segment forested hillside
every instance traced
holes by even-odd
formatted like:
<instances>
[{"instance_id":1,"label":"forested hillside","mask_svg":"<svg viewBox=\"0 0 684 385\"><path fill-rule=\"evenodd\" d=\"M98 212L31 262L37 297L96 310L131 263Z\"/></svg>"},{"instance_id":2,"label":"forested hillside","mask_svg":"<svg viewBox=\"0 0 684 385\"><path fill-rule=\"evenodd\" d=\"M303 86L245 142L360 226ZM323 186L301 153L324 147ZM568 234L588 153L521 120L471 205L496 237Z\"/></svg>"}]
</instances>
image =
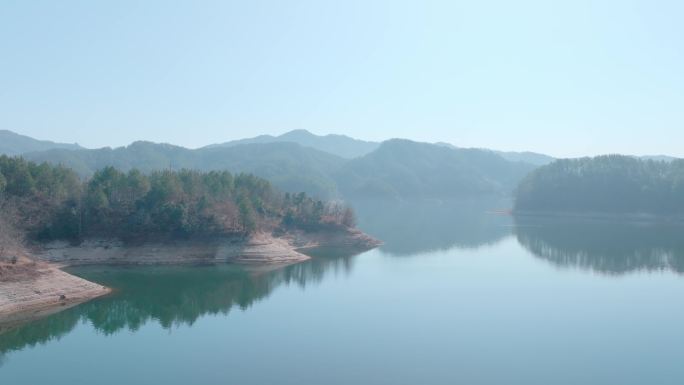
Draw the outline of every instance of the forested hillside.
<instances>
[{"instance_id":1,"label":"forested hillside","mask_svg":"<svg viewBox=\"0 0 684 385\"><path fill-rule=\"evenodd\" d=\"M292 143L272 143L252 144L229 147L219 147L194 150L172 145L147 142L136 142L126 147L74 151L56 150L25 154L26 158L33 161L60 164L73 169L81 176L89 176L99 169L111 166L123 171L137 169L145 173L162 170L196 169L202 171L229 171L233 173L250 173L269 180L278 188L284 191L294 193L304 191L311 195L325 199L335 197L337 193L336 185L330 174L345 161L336 156Z\"/></svg>"},{"instance_id":2,"label":"forested hillside","mask_svg":"<svg viewBox=\"0 0 684 385\"><path fill-rule=\"evenodd\" d=\"M348 161L335 175L339 187L345 197L385 197L414 198L453 198L486 195L504 195L511 191L514 187L534 166L529 164L507 161L490 151L485 150L450 148L439 145L395 139L383 143L377 150L363 157Z\"/></svg>"},{"instance_id":3,"label":"forested hillside","mask_svg":"<svg viewBox=\"0 0 684 385\"><path fill-rule=\"evenodd\" d=\"M591 158L560 160L536 170L523 180L517 190L515 208L519 211L635 213L647 213L663 215L684 215L684 160L674 160L669 162L637 159L629 156L610 155Z\"/></svg>"},{"instance_id":4,"label":"forested hillside","mask_svg":"<svg viewBox=\"0 0 684 385\"><path fill-rule=\"evenodd\" d=\"M98 170L109 167L125 172L136 169L145 174L166 170L228 171L234 174L247 173L269 180L277 189L292 193L304 192L318 199L346 199L369 198L396 199L449 199L481 195L510 195L517 184L526 174L537 166L531 162L505 160L503 154L483 149L465 149L443 144L433 144L394 139L382 143L366 142L339 135L318 136L303 130L296 130L277 137L263 136L193 150L173 145L140 141L124 147L92 149L75 149L55 148L21 154L24 158L39 163L45 162L73 169L81 178L89 178ZM513 154L513 159L531 159L529 154ZM334 154L349 156L364 154L350 160Z\"/></svg>"},{"instance_id":5,"label":"forested hillside","mask_svg":"<svg viewBox=\"0 0 684 385\"><path fill-rule=\"evenodd\" d=\"M85 182L81 181L75 172L64 167L33 163L22 159L0 156L0 215L7 224L36 240L65 239L77 241L90 237L115 237L127 240L135 240L140 238L233 235L245 235L261 230L267 231L286 227L349 226L353 224L353 212L343 206L312 199L303 194L283 194L274 189L268 181L248 174L232 174L226 171L204 173L197 171L157 171L145 174L135 169L125 172L109 167L99 170Z\"/></svg>"},{"instance_id":6,"label":"forested hillside","mask_svg":"<svg viewBox=\"0 0 684 385\"><path fill-rule=\"evenodd\" d=\"M250 173L269 180L279 189L293 193L303 191L312 196L323 199L361 197L391 199L437 198L446 199L482 194L509 195L519 181L536 166L527 163L507 161L490 150L450 148L438 145L401 140L391 140L383 143L378 149L360 158L346 160L337 156L293 143L280 142L243 144L226 147L215 147L192 150L176 146L146 142L136 142L126 147L91 150L54 150L25 154L32 161L63 165L76 170L80 176L91 176L95 170L110 166L123 171L138 169L144 173L162 170L196 169L202 171L229 171L233 173Z\"/></svg>"}]
</instances>

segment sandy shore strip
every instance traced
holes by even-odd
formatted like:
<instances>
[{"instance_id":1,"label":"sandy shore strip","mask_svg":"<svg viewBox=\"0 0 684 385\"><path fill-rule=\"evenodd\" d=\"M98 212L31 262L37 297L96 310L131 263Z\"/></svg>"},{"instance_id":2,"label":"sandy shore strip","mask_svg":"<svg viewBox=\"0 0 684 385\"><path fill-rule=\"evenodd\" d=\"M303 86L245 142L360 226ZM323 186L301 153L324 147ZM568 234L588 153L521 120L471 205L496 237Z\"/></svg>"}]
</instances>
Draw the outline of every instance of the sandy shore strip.
<instances>
[{"instance_id":1,"label":"sandy shore strip","mask_svg":"<svg viewBox=\"0 0 684 385\"><path fill-rule=\"evenodd\" d=\"M110 293L110 289L101 285L85 280L62 271L55 267L45 263L28 262L12 266L12 274L4 273L0 280L0 324L19 322L36 318L95 298Z\"/></svg>"}]
</instances>

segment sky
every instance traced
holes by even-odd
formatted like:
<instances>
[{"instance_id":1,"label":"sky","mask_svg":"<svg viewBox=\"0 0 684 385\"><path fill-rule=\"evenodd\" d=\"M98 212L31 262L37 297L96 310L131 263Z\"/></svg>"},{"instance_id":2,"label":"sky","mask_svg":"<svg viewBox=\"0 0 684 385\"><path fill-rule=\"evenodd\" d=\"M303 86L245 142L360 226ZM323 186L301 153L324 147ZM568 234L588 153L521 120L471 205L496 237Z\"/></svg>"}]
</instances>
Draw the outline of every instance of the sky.
<instances>
[{"instance_id":1,"label":"sky","mask_svg":"<svg viewBox=\"0 0 684 385\"><path fill-rule=\"evenodd\" d=\"M458 146L542 152L556 156L581 156L607 153L684 155L684 2L651 0L493 1L318 0L304 1L47 1L3 0L0 4L0 127L33 137L80 144L87 147L120 146L140 139L193 147L263 134L278 134L294 129L306 129L319 134L335 133L370 140L400 137L429 142L446 141Z\"/></svg>"}]
</instances>

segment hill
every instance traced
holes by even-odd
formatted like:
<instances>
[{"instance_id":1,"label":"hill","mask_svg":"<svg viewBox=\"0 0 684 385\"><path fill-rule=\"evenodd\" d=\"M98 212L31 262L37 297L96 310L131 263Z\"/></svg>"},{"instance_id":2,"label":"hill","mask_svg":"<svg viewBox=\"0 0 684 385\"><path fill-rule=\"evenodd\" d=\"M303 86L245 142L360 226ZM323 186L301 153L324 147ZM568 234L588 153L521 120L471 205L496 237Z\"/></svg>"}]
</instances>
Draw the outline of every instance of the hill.
<instances>
[{"instance_id":1,"label":"hill","mask_svg":"<svg viewBox=\"0 0 684 385\"><path fill-rule=\"evenodd\" d=\"M252 138L237 140L220 144L211 145L206 147L212 148L219 147L231 147L246 144L283 142L296 143L303 146L312 148L342 157L348 159L354 158L368 154L378 147L380 143L360 140L341 135L332 134L323 136L314 134L306 130L294 130L278 136L263 135Z\"/></svg>"},{"instance_id":2,"label":"hill","mask_svg":"<svg viewBox=\"0 0 684 385\"><path fill-rule=\"evenodd\" d=\"M346 197L448 198L508 193L535 166L517 162L509 162L488 150L451 148L436 144L421 143L398 139L394 139L382 143L377 150L365 156L349 161L336 173L335 178L342 193Z\"/></svg>"},{"instance_id":3,"label":"hill","mask_svg":"<svg viewBox=\"0 0 684 385\"><path fill-rule=\"evenodd\" d=\"M6 155L11 156L23 154L29 152L42 151L52 149L79 149L83 148L76 144L57 143L51 141L34 139L30 137L22 135L6 130L0 130L0 155Z\"/></svg>"},{"instance_id":4,"label":"hill","mask_svg":"<svg viewBox=\"0 0 684 385\"><path fill-rule=\"evenodd\" d=\"M590 158L560 160L538 169L525 178L517 189L515 207L517 211L588 213L680 215L684 213L684 160L673 160L669 162L638 159L630 156L610 155Z\"/></svg>"},{"instance_id":5,"label":"hill","mask_svg":"<svg viewBox=\"0 0 684 385\"><path fill-rule=\"evenodd\" d=\"M530 164L537 166L542 166L551 163L557 159L550 156L543 154L525 151L525 152L498 151L493 151L498 155L507 160L514 162L522 162Z\"/></svg>"},{"instance_id":6,"label":"hill","mask_svg":"<svg viewBox=\"0 0 684 385\"><path fill-rule=\"evenodd\" d=\"M270 181L281 190L294 193L303 192L322 199L347 198L390 198L399 199L436 198L445 199L483 195L506 195L511 193L519 181L536 166L529 163L508 161L491 150L465 149L398 139L386 141L365 155L351 160L293 142L271 142L264 136L256 138L225 146L216 145L193 150L173 145L140 141L124 147L93 149L53 149L22 154L27 160L63 165L75 171L82 177L89 177L97 170L110 166L123 171L137 169L145 173L161 170L173 170L192 169L202 171L226 170L235 173L250 173ZM295 131L285 135L286 139L299 135L306 138L313 135L304 131ZM346 138L341 136L318 137L314 138ZM357 144L362 141L347 138Z\"/></svg>"},{"instance_id":7,"label":"hill","mask_svg":"<svg viewBox=\"0 0 684 385\"><path fill-rule=\"evenodd\" d=\"M109 148L89 150L54 150L25 154L24 157L33 161L60 164L75 170L80 176L89 176L99 169L110 166L123 171L138 169L146 173L159 170L170 170L193 169L204 171L226 170L235 173L250 173L269 180L277 187L287 192L299 192L304 191L315 196L329 198L337 195L335 183L329 175L344 162L342 158L293 143L258 143L229 147L218 147L193 150L171 145L146 142L136 142L128 146L113 149Z\"/></svg>"},{"instance_id":8,"label":"hill","mask_svg":"<svg viewBox=\"0 0 684 385\"><path fill-rule=\"evenodd\" d=\"M511 162L519 162L528 163L536 166L540 166L548 164L554 161L556 159L548 155L526 151L522 152L508 151L503 151L491 150L482 148L481 150L490 151ZM436 145L437 145L454 149L460 149L458 147L446 142L437 142Z\"/></svg>"}]
</instances>

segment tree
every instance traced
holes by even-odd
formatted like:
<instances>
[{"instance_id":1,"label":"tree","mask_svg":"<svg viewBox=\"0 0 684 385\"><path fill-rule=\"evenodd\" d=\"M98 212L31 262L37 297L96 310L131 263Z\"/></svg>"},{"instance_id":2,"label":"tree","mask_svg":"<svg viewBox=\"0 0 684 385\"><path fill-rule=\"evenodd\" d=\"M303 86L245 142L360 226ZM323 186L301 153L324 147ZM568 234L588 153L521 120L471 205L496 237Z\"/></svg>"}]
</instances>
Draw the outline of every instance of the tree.
<instances>
[{"instance_id":1,"label":"tree","mask_svg":"<svg viewBox=\"0 0 684 385\"><path fill-rule=\"evenodd\" d=\"M73 171L62 167L28 162L20 158L0 157L0 194L0 205L11 201L13 224L28 236L42 240L61 239L76 241L90 237L115 237L126 240L154 237L244 235L259 231L271 231L280 226L311 227L332 224L353 225L353 212L343 210L340 204L329 205L309 197L305 193L281 194L272 188L270 182L248 174L233 175L226 171L203 173L195 170L159 171L145 174L135 169L125 173L110 166L98 171L88 180L82 183Z\"/></svg>"},{"instance_id":2,"label":"tree","mask_svg":"<svg viewBox=\"0 0 684 385\"><path fill-rule=\"evenodd\" d=\"M349 227L354 227L356 224L356 217L354 212L352 208L350 207L346 207L343 212L341 222L344 226Z\"/></svg>"},{"instance_id":3,"label":"tree","mask_svg":"<svg viewBox=\"0 0 684 385\"><path fill-rule=\"evenodd\" d=\"M4 191L7 184L7 182L3 174L0 171L0 193L1 195Z\"/></svg>"},{"instance_id":4,"label":"tree","mask_svg":"<svg viewBox=\"0 0 684 385\"><path fill-rule=\"evenodd\" d=\"M242 224L243 230L247 233L253 232L256 228L256 222L255 213L251 203L249 199L246 195L240 195L238 199L238 206L240 214L240 223Z\"/></svg>"}]
</instances>

